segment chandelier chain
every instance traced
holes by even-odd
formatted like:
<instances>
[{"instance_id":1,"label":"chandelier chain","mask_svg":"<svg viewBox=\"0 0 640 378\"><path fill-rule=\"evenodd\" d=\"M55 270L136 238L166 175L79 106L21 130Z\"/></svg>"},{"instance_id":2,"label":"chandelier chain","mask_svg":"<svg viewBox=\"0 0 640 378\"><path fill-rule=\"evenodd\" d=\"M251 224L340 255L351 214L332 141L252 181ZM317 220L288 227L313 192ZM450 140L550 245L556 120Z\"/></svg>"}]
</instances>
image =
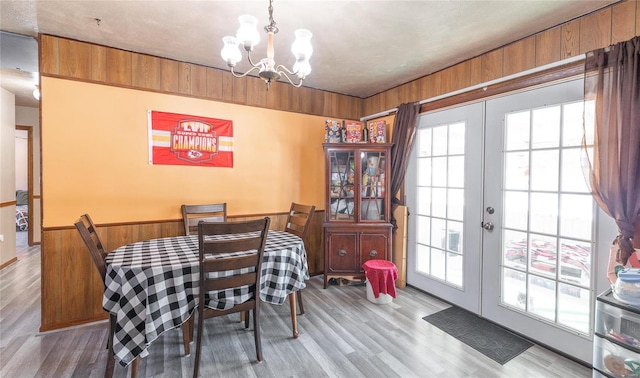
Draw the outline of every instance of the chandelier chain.
<instances>
[{"instance_id":1,"label":"chandelier chain","mask_svg":"<svg viewBox=\"0 0 640 378\"><path fill-rule=\"evenodd\" d=\"M269 14L269 18L270 24L264 27L265 31L269 32L273 32L275 34L277 33L279 29L277 28L275 20L273 18L273 11L272 0L270 0L268 10Z\"/></svg>"}]
</instances>

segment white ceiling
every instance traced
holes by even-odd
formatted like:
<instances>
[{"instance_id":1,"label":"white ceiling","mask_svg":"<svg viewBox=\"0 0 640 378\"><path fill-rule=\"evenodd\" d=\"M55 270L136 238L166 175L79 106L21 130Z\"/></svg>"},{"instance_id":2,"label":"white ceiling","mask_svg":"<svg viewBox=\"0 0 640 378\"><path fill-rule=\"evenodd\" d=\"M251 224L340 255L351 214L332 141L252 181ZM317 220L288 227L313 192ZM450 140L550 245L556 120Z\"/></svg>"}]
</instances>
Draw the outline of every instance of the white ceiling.
<instances>
[{"instance_id":1,"label":"white ceiling","mask_svg":"<svg viewBox=\"0 0 640 378\"><path fill-rule=\"evenodd\" d=\"M618 0L511 0L489 1L478 0L420 1L351 1L275 0L273 6L273 16L280 30L275 39L275 62L291 67L293 59L290 49L295 28L307 28L313 33L312 43L314 50L311 60L312 72L305 81L305 86L364 98L415 79L599 9ZM254 51L254 61L265 56L266 36L261 27L268 24L268 1L154 0L68 0L0 0L0 30L34 37L40 32L208 66L227 69L220 55L223 35L235 35L238 25L237 16L247 13L257 17L262 40ZM34 101L26 99L34 88L29 69L5 66L6 50L2 48L1 86L16 93L16 104ZM29 89L16 90L14 81L31 80ZM244 62L236 67L239 71L248 67Z\"/></svg>"}]
</instances>

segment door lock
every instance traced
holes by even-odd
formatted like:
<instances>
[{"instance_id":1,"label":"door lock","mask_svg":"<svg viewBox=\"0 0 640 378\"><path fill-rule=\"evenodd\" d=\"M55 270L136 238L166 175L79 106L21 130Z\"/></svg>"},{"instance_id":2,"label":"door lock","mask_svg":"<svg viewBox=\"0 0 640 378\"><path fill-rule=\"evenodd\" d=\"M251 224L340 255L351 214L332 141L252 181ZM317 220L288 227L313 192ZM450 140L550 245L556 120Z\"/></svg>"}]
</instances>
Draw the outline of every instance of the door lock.
<instances>
[{"instance_id":1,"label":"door lock","mask_svg":"<svg viewBox=\"0 0 640 378\"><path fill-rule=\"evenodd\" d=\"M489 222L485 223L483 221L482 226L483 228L488 231L492 231L494 228L494 227L493 223Z\"/></svg>"}]
</instances>

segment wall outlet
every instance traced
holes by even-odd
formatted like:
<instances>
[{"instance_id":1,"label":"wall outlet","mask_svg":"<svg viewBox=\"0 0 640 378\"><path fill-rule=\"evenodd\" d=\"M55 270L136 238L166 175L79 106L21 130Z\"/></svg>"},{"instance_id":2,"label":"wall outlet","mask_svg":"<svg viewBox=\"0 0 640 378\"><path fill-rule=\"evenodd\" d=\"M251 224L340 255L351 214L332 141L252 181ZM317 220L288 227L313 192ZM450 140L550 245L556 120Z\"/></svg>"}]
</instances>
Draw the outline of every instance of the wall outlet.
<instances>
[{"instance_id":1,"label":"wall outlet","mask_svg":"<svg viewBox=\"0 0 640 378\"><path fill-rule=\"evenodd\" d=\"M0 242L4 242L4 235L0 234Z\"/></svg>"}]
</instances>

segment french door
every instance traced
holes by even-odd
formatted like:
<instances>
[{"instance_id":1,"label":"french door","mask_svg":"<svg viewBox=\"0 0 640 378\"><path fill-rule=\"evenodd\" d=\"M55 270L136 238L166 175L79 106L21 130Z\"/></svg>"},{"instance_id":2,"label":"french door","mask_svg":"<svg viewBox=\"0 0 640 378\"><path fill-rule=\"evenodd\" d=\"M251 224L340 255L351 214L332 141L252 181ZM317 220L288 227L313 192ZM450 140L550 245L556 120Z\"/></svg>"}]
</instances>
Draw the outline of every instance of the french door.
<instances>
[{"instance_id":1,"label":"french door","mask_svg":"<svg viewBox=\"0 0 640 378\"><path fill-rule=\"evenodd\" d=\"M583 115L592 112L589 104L583 104L583 80L575 80L426 115L420 118L417 135L407 176L407 198L411 212L409 232L407 283L417 287L544 344L591 363L592 347L591 343L595 296L605 287L595 275L605 277L607 246L616 234L613 222L600 215L587 187L581 166L583 127ZM442 176L449 178L450 169L442 170L441 153L434 153L453 143L448 139L460 137L440 130L465 123L465 149L463 161L465 179L461 188L463 196L450 196L450 182L444 185ZM450 216L449 210L462 207L462 219ZM458 229L462 243L455 245Z\"/></svg>"},{"instance_id":2,"label":"french door","mask_svg":"<svg viewBox=\"0 0 640 378\"><path fill-rule=\"evenodd\" d=\"M411 215L409 226L409 252L407 256L407 282L473 312L479 313L481 293L481 228L477 225L481 223L482 179L483 103L477 103L448 110L427 114L420 117L417 133L408 166L406 192Z\"/></svg>"}]
</instances>

